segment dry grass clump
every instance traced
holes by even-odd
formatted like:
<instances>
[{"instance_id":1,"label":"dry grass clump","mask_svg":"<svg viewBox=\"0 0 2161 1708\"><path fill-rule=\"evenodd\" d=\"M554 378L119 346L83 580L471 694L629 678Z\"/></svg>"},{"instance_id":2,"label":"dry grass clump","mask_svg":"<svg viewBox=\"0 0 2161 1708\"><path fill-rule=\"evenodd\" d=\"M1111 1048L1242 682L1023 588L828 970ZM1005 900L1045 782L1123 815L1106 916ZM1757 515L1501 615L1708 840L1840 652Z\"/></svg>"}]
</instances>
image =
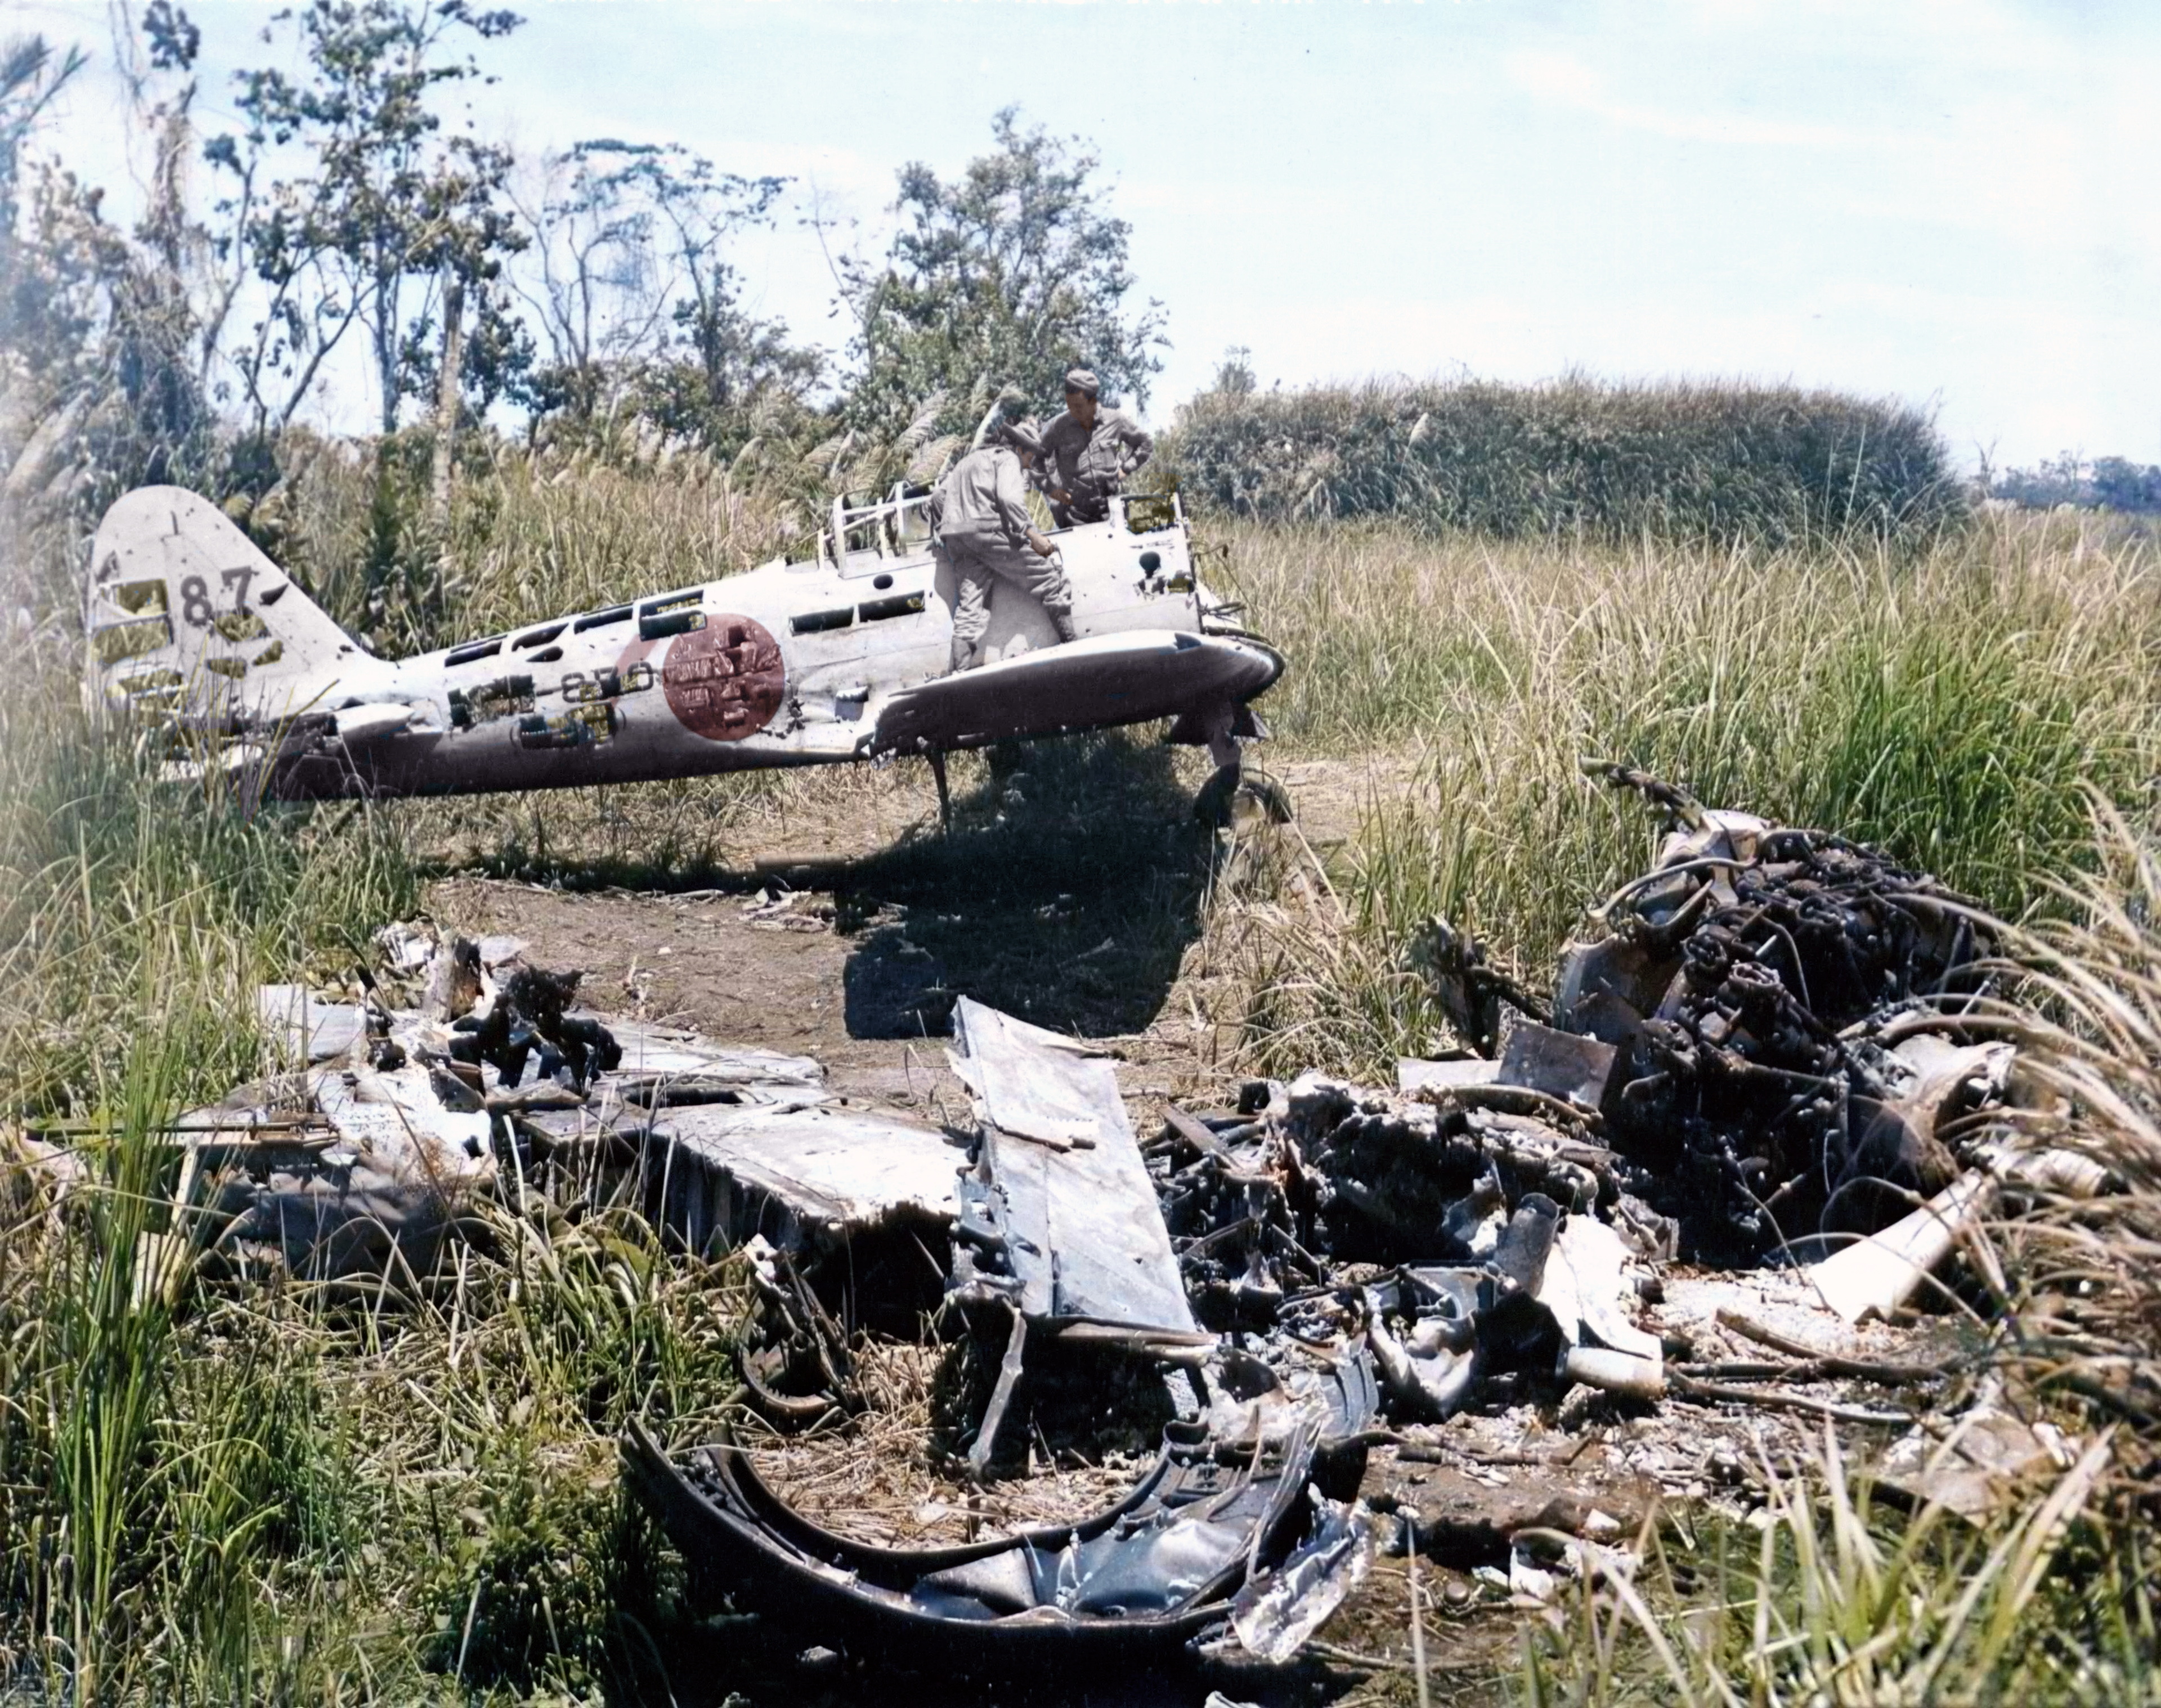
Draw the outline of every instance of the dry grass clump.
<instances>
[{"instance_id":1,"label":"dry grass clump","mask_svg":"<svg viewBox=\"0 0 2161 1708\"><path fill-rule=\"evenodd\" d=\"M1926 535L1966 509L1934 424L1924 411L1899 401L1742 382L1611 383L1574 374L1539 386L1481 381L1381 382L1263 393L1205 393L1182 410L1166 445L1165 467L1190 496L1228 514L1269 520L1394 517L1426 530L1466 530L1497 537L1700 538L1782 543Z\"/></svg>"},{"instance_id":2,"label":"dry grass clump","mask_svg":"<svg viewBox=\"0 0 2161 1708\"><path fill-rule=\"evenodd\" d=\"M1040 1525L1078 1522L1115 1503L1129 1491L1145 1461L1091 1463L1028 1443L1028 1475L975 1481L958 1459L940 1460L931 1445L941 1436L940 1414L951 1409L956 1364L966 1359L962 1345L871 1340L854 1350L854 1370L867 1409L836 1432L823 1429L799 1435L770 1434L754 1419L747 1419L737 1434L760 1476L798 1511L829 1530L877 1545L904 1549L958 1545Z\"/></svg>"},{"instance_id":3,"label":"dry grass clump","mask_svg":"<svg viewBox=\"0 0 2161 1708\"><path fill-rule=\"evenodd\" d=\"M2016 1228L2023 1310L2010 1350L2035 1384L2066 1392L2146 1433L2151 1450L2161 1455L2161 847L2104 801L2096 804L2098 868L2066 887L2067 916L2010 934L2006 942L2011 992L1998 1007L2018 1031L2023 1059L2045 1094L2019 1115L2033 1142L2075 1149L2103 1165L2114 1179L2104 1196L2048 1202Z\"/></svg>"}]
</instances>

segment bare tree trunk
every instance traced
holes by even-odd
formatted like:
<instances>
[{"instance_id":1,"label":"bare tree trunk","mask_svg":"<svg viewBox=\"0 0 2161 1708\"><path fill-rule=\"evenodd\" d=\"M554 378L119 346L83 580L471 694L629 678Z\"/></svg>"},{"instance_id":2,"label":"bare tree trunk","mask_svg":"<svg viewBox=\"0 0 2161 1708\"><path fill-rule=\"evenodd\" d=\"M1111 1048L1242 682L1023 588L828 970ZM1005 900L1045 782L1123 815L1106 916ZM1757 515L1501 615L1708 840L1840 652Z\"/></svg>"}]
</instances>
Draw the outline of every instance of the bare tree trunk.
<instances>
[{"instance_id":1,"label":"bare tree trunk","mask_svg":"<svg viewBox=\"0 0 2161 1708\"><path fill-rule=\"evenodd\" d=\"M378 241L369 330L373 341L381 398L383 438L387 440L397 430L399 399L399 353L398 268L390 264Z\"/></svg>"},{"instance_id":2,"label":"bare tree trunk","mask_svg":"<svg viewBox=\"0 0 2161 1708\"><path fill-rule=\"evenodd\" d=\"M437 401L431 486L430 530L435 560L435 596L439 603L450 574L450 517L456 436L461 399L462 282L453 270L445 276L443 294L444 330Z\"/></svg>"}]
</instances>

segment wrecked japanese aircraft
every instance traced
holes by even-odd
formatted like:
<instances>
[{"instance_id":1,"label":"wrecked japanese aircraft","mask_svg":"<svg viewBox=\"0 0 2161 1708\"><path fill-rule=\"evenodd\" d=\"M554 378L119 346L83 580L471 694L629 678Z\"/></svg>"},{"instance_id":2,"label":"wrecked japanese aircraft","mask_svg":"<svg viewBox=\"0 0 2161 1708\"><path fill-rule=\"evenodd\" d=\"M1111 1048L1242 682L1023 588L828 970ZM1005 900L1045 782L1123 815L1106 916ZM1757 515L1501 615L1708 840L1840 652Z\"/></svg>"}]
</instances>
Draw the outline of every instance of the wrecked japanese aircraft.
<instances>
[{"instance_id":1,"label":"wrecked japanese aircraft","mask_svg":"<svg viewBox=\"0 0 2161 1708\"><path fill-rule=\"evenodd\" d=\"M836 500L815 558L690 585L398 661L379 658L336 623L210 502L183 489L154 486L125 495L107 513L93 544L86 612L92 697L163 717L183 735L177 763L186 775L214 761L270 799L296 799L521 791L919 754L932 761L945 799L943 754L1010 737L1039 737L1170 719L1170 741L1209 746L1220 769L1205 799L1225 800L1237 781L1240 739L1265 734L1249 706L1280 674L1284 663L1200 582L1176 495L1116 497L1107 519L1054 533L1073 590L1077 640L1060 646L1041 606L1012 591L994 601L983 667L949 673L955 574L932 538L922 493L853 509Z\"/></svg>"}]
</instances>

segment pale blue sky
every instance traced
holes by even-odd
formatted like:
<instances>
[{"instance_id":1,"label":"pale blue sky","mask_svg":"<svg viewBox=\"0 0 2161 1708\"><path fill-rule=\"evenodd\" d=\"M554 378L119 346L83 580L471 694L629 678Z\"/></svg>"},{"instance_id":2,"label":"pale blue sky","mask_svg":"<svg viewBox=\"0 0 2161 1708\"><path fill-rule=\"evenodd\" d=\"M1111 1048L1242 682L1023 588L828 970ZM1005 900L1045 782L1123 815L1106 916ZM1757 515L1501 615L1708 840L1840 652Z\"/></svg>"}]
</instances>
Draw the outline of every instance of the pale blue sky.
<instances>
[{"instance_id":1,"label":"pale blue sky","mask_svg":"<svg viewBox=\"0 0 2161 1708\"><path fill-rule=\"evenodd\" d=\"M476 124L532 154L595 134L686 143L729 170L793 174L879 250L896 168L914 159L950 174L987 143L991 115L1004 104L1100 150L1143 291L1164 300L1174 345L1149 413L1159 422L1210 377L1227 345L1249 345L1263 383L1444 372L1532 380L1577 366L1606 376L1742 375L1892 393L1934 405L1956 453L2023 464L2068 448L2161 462L2161 6L1930 0L1404 3L813 3L796 0L526 0L527 24L494 53L502 82L475 100ZM815 242L794 226L750 242L739 258L758 305L815 338L845 336ZM211 106L269 8L237 0L197 5ZM94 173L122 174L115 96L93 79L71 98L63 134ZM63 0L8 0L10 27L79 38L105 58L104 8Z\"/></svg>"}]
</instances>

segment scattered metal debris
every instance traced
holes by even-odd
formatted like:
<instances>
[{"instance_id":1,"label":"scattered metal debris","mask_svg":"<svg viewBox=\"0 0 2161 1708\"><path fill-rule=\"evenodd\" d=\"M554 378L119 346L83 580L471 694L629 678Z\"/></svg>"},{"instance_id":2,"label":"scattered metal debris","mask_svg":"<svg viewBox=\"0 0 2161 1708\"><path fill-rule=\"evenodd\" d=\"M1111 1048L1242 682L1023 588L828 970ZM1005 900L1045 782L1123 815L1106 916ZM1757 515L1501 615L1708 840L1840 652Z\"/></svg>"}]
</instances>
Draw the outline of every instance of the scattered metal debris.
<instances>
[{"instance_id":1,"label":"scattered metal debris","mask_svg":"<svg viewBox=\"0 0 2161 1708\"><path fill-rule=\"evenodd\" d=\"M969 1456L979 1475L987 1465L1022 1371L1029 1336L1172 1355L1208 1346L1214 1339L1196 1328L1146 1166L1134 1141L1112 1067L1075 1043L961 997L953 1017L961 1054L948 1054L952 1070L973 1094L982 1136L976 1165L960 1184L962 1213L956 1232L951 1298L958 1309L979 1317L989 1308L1002 1310L1007 1338L999 1376Z\"/></svg>"},{"instance_id":2,"label":"scattered metal debris","mask_svg":"<svg viewBox=\"0 0 2161 1708\"><path fill-rule=\"evenodd\" d=\"M879 1262L869 1246L878 1242L897 1249L900 1268L916 1268L919 1278L909 1294L935 1299L945 1270L941 1261L924 1256L909 1264L918 1247L942 1250L956 1212L956 1180L966 1154L935 1127L884 1113L840 1107L815 1092L800 1100L784 1091L773 1101L709 1102L662 1109L641 1129L647 1206L655 1226L690 1249L710 1254L727 1251L758 1235L795 1252L846 1258L862 1278Z\"/></svg>"},{"instance_id":3,"label":"scattered metal debris","mask_svg":"<svg viewBox=\"0 0 2161 1708\"><path fill-rule=\"evenodd\" d=\"M1289 1663L1325 1622L1366 1579L1376 1555L1379 1526L1364 1505L1331 1502L1315 1494L1316 1510L1306 1539L1275 1572L1249 1580L1232 1601L1232 1628L1248 1653L1274 1666Z\"/></svg>"},{"instance_id":4,"label":"scattered metal debris","mask_svg":"<svg viewBox=\"0 0 2161 1708\"><path fill-rule=\"evenodd\" d=\"M1112 1336L1142 1346L1182 1347L1211 1343L1195 1324L1148 1173L1136 1146L1111 1064L1067 1039L962 997L954 1017L961 1051L950 1064L976 1100L982 1139L977 1167L961 1185L964 1211L955 1287L966 1299L1008 1302L1044 1331L1081 1330L1083 1339Z\"/></svg>"},{"instance_id":5,"label":"scattered metal debris","mask_svg":"<svg viewBox=\"0 0 2161 1708\"><path fill-rule=\"evenodd\" d=\"M304 985L284 983L262 986L258 993L258 1014L263 1026L286 1057L306 1064L328 1061L347 1054L364 1032L364 1017L360 1008L348 1003L327 1003L317 1000Z\"/></svg>"},{"instance_id":6,"label":"scattered metal debris","mask_svg":"<svg viewBox=\"0 0 2161 1708\"><path fill-rule=\"evenodd\" d=\"M2007 1401L2001 1383L1992 1380L1971 1407L1945 1430L1932 1431L1917 1427L1887 1449L1876 1467L1880 1485L1919 1504L1934 1505L1976 1523L1998 1509L2021 1482L2070 1470L2079 1457L2075 1444L2045 1419L2020 1416Z\"/></svg>"},{"instance_id":7,"label":"scattered metal debris","mask_svg":"<svg viewBox=\"0 0 2161 1708\"><path fill-rule=\"evenodd\" d=\"M1466 1038L1498 1041L1498 1064L1403 1064L1398 1081L1466 1098L1482 1084L1534 1086L1596 1113L1624 1184L1679 1225L1684 1250L1716 1261L1747 1261L1813 1234L1871 1232L1956 1179L1979 1132L1962 1117L2003 1100L2016 1053L2002 1041L1955 1044L1992 947L1974 904L1871 850L1829 833L1780 827L1746 814L1707 810L1658 779L1616 767L1599 773L1663 809L1670 827L1653 867L1591 911L1601 934L1563 952L1549 1006L1490 971L1480 945L1436 922L1412 954ZM1509 1033L1503 1003L1528 1017Z\"/></svg>"},{"instance_id":8,"label":"scattered metal debris","mask_svg":"<svg viewBox=\"0 0 2161 1708\"><path fill-rule=\"evenodd\" d=\"M1991 950L1973 904L1873 851L1826 833L1778 828L1741 814L1695 812L1680 804L1654 870L1598 910L1609 930L1666 989L1627 1040L1627 1065L1614 1107L1613 1142L1651 1173L1657 1205L1679 1216L1705 1252L1748 1255L1816 1231L1868 1232L1903 1207L1907 1194L1940 1190L1958 1171L1940 1127L1957 1099L1955 1085L1926 1113L1899 1096L1912 1075L1908 1064L1887 1065L1880 1035L1904 1018L1955 1028L1962 1002L1981 987L1976 965ZM1643 778L1620 773L1616 784L1643 788ZM1563 971L1563 987L1589 982Z\"/></svg>"},{"instance_id":9,"label":"scattered metal debris","mask_svg":"<svg viewBox=\"0 0 2161 1708\"><path fill-rule=\"evenodd\" d=\"M200 1245L218 1258L244 1263L273 1262L305 1278L325 1281L365 1276L402 1286L432 1268L446 1238L493 1186L497 1164L488 1117L462 1098L446 1101L430 1067L383 1050L354 1012L320 1004L302 1049L315 1057L328 1036L350 1037L346 1059L310 1067L301 1075L238 1090L220 1105L188 1112L172 1136L185 1151L175 1204Z\"/></svg>"},{"instance_id":10,"label":"scattered metal debris","mask_svg":"<svg viewBox=\"0 0 2161 1708\"><path fill-rule=\"evenodd\" d=\"M516 939L441 937L425 924L399 924L377 936L387 966L356 1002L325 1000L299 984L264 986L258 999L263 1028L280 1075L182 1117L169 1137L185 1151L175 1210L200 1246L219 1261L275 1263L303 1278L404 1285L430 1273L450 1236L509 1174L523 1182L569 1169L587 1194L643 1202L664 1232L689 1247L734 1247L759 1233L814 1256L846 1247L851 1238L904 1228L917 1291L935 1299L943 1264L921 1256L924 1242L942 1248L955 1211L954 1178L960 1155L937 1129L828 1106L822 1067L809 1059L719 1045L689 1034L601 1019L574 1006L580 976L531 966Z\"/></svg>"},{"instance_id":11,"label":"scattered metal debris","mask_svg":"<svg viewBox=\"0 0 2161 1708\"><path fill-rule=\"evenodd\" d=\"M846 1334L806 1284L789 1256L760 1236L752 1236L742 1247L762 1307L758 1320L736 1346L738 1367L758 1409L771 1421L783 1427L799 1427L836 1414L860 1412L866 1403L856 1382Z\"/></svg>"},{"instance_id":12,"label":"scattered metal debris","mask_svg":"<svg viewBox=\"0 0 2161 1708\"><path fill-rule=\"evenodd\" d=\"M2000 1192L2039 1182L2101 1193L2112 1182L2082 1159L2021 1147L2009 1112L2022 1094L2016 1045L1968 1023L1990 944L1958 897L1844 839L1703 808L1654 778L1614 771L1672 820L1654 866L1593 911L1598 935L1565 950L1549 1004L1492 968L1476 941L1436 925L1415 955L1471 1056L1399 1062L1393 1091L1320 1075L1247 1084L1231 1108L1171 1108L1142 1144L1104 1054L946 991L934 964L848 1000L952 1003L952 1070L971 1096L973 1134L848 1104L815 1063L581 1013L577 976L533 967L515 940L446 939L419 924L383 933L383 980L345 1003L294 985L265 987L259 1012L287 1071L176 1124L189 1212L216 1219L216 1242L320 1278L423 1273L474 1200L504 1184L569 1177L586 1196L638 1204L676 1248L744 1253L755 1304L735 1353L754 1409L778 1429L840 1424L865 1410L863 1334L967 1334L965 1356L994 1382L953 1449L981 1487L1007 1439L1037 1432L1064 1362L1106 1358L1163 1400L1162 1451L1127 1497L1093 1518L939 1549L879 1549L822 1530L764 1484L730 1438L672 1455L640 1427L623 1442L625 1475L684 1553L693 1580L781 1632L893 1667L1028 1677L1073 1656L1134 1663L1230 1648L1263 1668L1293 1662L1388 1547L1451 1561L1523 1604L1549 1601L1565 1573L1605 1569L1672 1481L1644 1458L1575 1497L1512 1489L1504 1466L1568 1467L1608 1419L1731 1408L1895 1430L1882 1475L1909 1497L1975 1517L2031 1470L2072 1463L2075 1449L1992 1389L1971 1395L1971 1355L1947 1336L1929 1347L1887 1325L1964 1243ZM790 891L747 903L755 924L815 930L824 923ZM1923 1418L1950 1394L1971 1400L1961 1418ZM1377 1445L1394 1481L1367 1475Z\"/></svg>"},{"instance_id":13,"label":"scattered metal debris","mask_svg":"<svg viewBox=\"0 0 2161 1708\"><path fill-rule=\"evenodd\" d=\"M1848 1323L1890 1313L1906 1302L1955 1247L1962 1230L1975 1221L1993 1196L1994 1182L1978 1171L1965 1174L1927 1203L1889 1227L1857 1241L1812 1267L1813 1281L1827 1305Z\"/></svg>"},{"instance_id":14,"label":"scattered metal debris","mask_svg":"<svg viewBox=\"0 0 2161 1708\"><path fill-rule=\"evenodd\" d=\"M1206 1629L1233 1617L1241 1594L1271 1581L1306 1528L1317 1437L1309 1424L1281 1444L1229 1458L1200 1429L1168 1441L1153 1468L1121 1502L1091 1520L955 1548L906 1550L869 1547L817 1528L789 1508L759 1481L741 1448L726 1440L672 1459L643 1429L633 1424L623 1445L625 1474L695 1571L726 1586L734 1601L784 1632L889 1664L1025 1676L1079 1661L1131 1664L1173 1658ZM1300 1561L1301 1579L1288 1598L1294 1607L1336 1579L1336 1571ZM1289 1619L1273 1597L1248 1616L1277 1643Z\"/></svg>"}]
</instances>

